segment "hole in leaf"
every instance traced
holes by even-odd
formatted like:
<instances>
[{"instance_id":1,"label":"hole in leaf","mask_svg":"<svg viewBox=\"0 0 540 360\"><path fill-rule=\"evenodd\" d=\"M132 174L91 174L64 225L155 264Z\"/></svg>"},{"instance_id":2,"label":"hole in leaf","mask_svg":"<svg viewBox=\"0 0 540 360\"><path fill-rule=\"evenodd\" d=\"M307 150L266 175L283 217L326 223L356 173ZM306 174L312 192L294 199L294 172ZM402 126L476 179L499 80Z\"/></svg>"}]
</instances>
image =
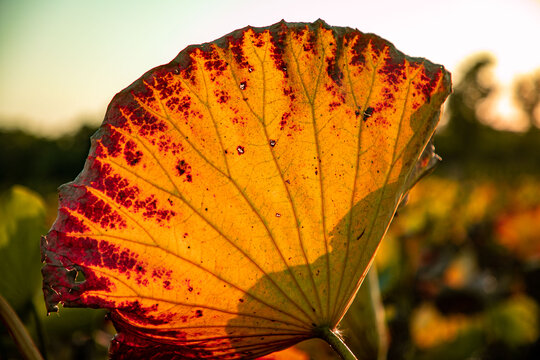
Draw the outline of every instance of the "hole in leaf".
<instances>
[{"instance_id":1,"label":"hole in leaf","mask_svg":"<svg viewBox=\"0 0 540 360\"><path fill-rule=\"evenodd\" d=\"M76 272L75 281L76 283L80 283L86 281L86 278L83 272L84 271L79 270L77 271Z\"/></svg>"}]
</instances>

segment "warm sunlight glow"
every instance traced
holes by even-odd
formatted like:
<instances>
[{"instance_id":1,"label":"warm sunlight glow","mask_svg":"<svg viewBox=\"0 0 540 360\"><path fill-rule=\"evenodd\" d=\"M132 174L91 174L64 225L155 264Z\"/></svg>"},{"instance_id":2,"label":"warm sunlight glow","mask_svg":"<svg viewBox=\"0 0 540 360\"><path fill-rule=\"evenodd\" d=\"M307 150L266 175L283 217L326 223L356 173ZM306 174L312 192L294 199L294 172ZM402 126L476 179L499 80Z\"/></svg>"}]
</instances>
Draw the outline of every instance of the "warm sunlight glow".
<instances>
[{"instance_id":1,"label":"warm sunlight glow","mask_svg":"<svg viewBox=\"0 0 540 360\"><path fill-rule=\"evenodd\" d=\"M120 0L113 2L102 1L85 2L25 0L27 1L0 1L0 126L24 127L51 134L77 127L82 116L93 120L96 125L101 121L111 97L151 68L168 62L186 46L214 39L222 34L247 25L266 26L284 19L291 22L310 21L322 18L331 25L353 27L365 32L373 32L391 41L405 53L426 58L443 65L457 77L458 65L471 54L488 51L497 58L496 77L507 87L516 74L528 74L540 66L540 53L531 41L531 35L540 34L540 2L531 0L491 0L439 2L430 0L353 2L338 0L333 2L277 0L257 3L247 0L166 1L150 2ZM504 122L514 122L511 117Z\"/></svg>"},{"instance_id":2,"label":"warm sunlight glow","mask_svg":"<svg viewBox=\"0 0 540 360\"><path fill-rule=\"evenodd\" d=\"M529 128L529 124L522 110L518 108L516 103L513 99L512 88L509 86L503 86L500 90L496 90L480 107L478 117L485 123L490 125L499 130L525 131Z\"/></svg>"}]
</instances>

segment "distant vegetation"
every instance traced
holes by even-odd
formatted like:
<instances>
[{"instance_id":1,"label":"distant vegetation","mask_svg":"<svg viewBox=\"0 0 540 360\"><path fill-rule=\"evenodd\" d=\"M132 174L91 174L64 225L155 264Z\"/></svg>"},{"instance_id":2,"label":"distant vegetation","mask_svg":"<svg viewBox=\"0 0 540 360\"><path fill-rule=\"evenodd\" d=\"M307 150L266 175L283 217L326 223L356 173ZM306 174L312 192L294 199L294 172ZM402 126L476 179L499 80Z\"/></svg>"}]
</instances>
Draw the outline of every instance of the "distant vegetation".
<instances>
[{"instance_id":1,"label":"distant vegetation","mask_svg":"<svg viewBox=\"0 0 540 360\"><path fill-rule=\"evenodd\" d=\"M464 74L460 82L454 85L454 91L447 102L446 107L448 118L448 125L436 134L435 139L436 151L444 157L439 170L439 174L468 177L476 175L493 176L505 178L513 178L525 173L540 174L540 128L540 72L517 80L514 94L516 101L526 115L529 125L528 131L521 133L506 131L498 131L489 126L485 125L479 120L480 106L496 89L493 81L486 80L486 71L494 60L488 57L482 57L470 66Z\"/></svg>"},{"instance_id":2,"label":"distant vegetation","mask_svg":"<svg viewBox=\"0 0 540 360\"><path fill-rule=\"evenodd\" d=\"M24 185L44 195L55 191L58 186L74 179L82 169L90 147L90 136L98 129L85 125L73 134L67 135L54 139L44 138L19 130L0 130L0 167L3 171L0 177L0 189L4 190L15 184Z\"/></svg>"},{"instance_id":3,"label":"distant vegetation","mask_svg":"<svg viewBox=\"0 0 540 360\"><path fill-rule=\"evenodd\" d=\"M467 177L475 174L492 176L513 177L525 173L540 173L539 160L540 136L539 121L534 114L539 114L540 98L540 72L516 81L515 98L529 118L530 126L527 132L521 133L498 131L480 122L478 118L479 105L495 91L494 86L486 86L485 71L493 61L488 57L482 57L470 66L459 83L454 85L454 92L447 103L446 111L449 116L448 125L437 133L435 137L436 150L444 158L437 173L446 175ZM0 178L0 189L6 189L12 184L19 184L27 186L43 194L54 192L59 185L71 181L81 171L90 146L90 137L98 128L85 125L73 134L65 135L55 139L44 138L19 130L0 130L0 169L4 169Z\"/></svg>"},{"instance_id":4,"label":"distant vegetation","mask_svg":"<svg viewBox=\"0 0 540 360\"><path fill-rule=\"evenodd\" d=\"M498 131L478 120L482 102L496 91L494 81L485 81L492 59L481 56L467 68L446 105L448 124L437 132L434 141L437 153L444 159L432 175L420 182L411 194L409 204L400 211L383 242L376 262L390 337L389 358L420 359L540 359L539 327L540 299L540 78L540 72L516 80L514 97L531 125L526 132ZM48 223L56 216L56 190L59 185L73 180L82 169L90 147L90 137L98 128L83 125L77 132L54 139L44 138L19 130L0 130L0 193L16 205L17 196L33 199L34 195L18 188L9 191L15 184L30 188L45 198ZM52 359L100 359L104 357L112 329L111 324L99 313L63 309L63 322L30 314L44 312L40 286L33 284L34 298L20 304L17 309L44 353ZM0 354L14 359L18 354L4 328L0 327ZM6 220L16 212L0 201ZM302 343L298 348L312 355L318 351ZM28 246L38 246L38 235L32 234ZM35 234L45 231L45 224L40 220ZM29 229L28 223L21 222L20 229Z\"/></svg>"}]
</instances>

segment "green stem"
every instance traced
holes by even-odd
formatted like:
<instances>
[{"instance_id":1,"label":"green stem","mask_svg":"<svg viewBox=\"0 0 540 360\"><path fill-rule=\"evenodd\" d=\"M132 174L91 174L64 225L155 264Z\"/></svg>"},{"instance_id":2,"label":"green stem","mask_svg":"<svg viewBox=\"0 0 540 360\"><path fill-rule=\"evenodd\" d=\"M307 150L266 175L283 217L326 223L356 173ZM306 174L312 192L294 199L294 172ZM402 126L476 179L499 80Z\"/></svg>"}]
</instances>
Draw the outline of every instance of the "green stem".
<instances>
[{"instance_id":1,"label":"green stem","mask_svg":"<svg viewBox=\"0 0 540 360\"><path fill-rule=\"evenodd\" d=\"M387 358L388 348L388 331L386 325L383 303L381 297L379 282L376 267L374 263L367 275L367 282L365 285L369 285L369 298L377 336L378 348L377 355L377 360L383 360Z\"/></svg>"},{"instance_id":2,"label":"green stem","mask_svg":"<svg viewBox=\"0 0 540 360\"><path fill-rule=\"evenodd\" d=\"M28 333L25 327L15 312L4 298L0 294L0 319L4 322L14 341L23 357L28 360L43 360L32 339Z\"/></svg>"},{"instance_id":3,"label":"green stem","mask_svg":"<svg viewBox=\"0 0 540 360\"><path fill-rule=\"evenodd\" d=\"M36 329L38 344L39 345L38 349L42 355L42 357L46 360L48 359L47 352L46 343L43 328L42 323L38 314L35 303L33 301L32 303L31 310L33 315Z\"/></svg>"},{"instance_id":4,"label":"green stem","mask_svg":"<svg viewBox=\"0 0 540 360\"><path fill-rule=\"evenodd\" d=\"M357 360L356 356L352 352L343 341L338 334L327 327L323 327L318 329L316 335L327 342L334 350L343 360Z\"/></svg>"}]
</instances>

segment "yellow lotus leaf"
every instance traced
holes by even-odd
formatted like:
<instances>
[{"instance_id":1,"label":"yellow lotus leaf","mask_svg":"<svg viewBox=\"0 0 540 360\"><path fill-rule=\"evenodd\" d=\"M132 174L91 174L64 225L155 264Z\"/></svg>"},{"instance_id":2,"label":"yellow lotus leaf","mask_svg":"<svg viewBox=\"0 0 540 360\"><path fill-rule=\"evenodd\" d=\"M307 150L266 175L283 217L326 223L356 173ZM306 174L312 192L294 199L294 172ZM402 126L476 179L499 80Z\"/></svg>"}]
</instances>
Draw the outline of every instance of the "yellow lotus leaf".
<instances>
[{"instance_id":1,"label":"yellow lotus leaf","mask_svg":"<svg viewBox=\"0 0 540 360\"><path fill-rule=\"evenodd\" d=\"M320 21L311 24L282 22L266 28L243 28L210 43L186 48L170 63L151 70L113 98L101 128L92 138L92 147L83 171L74 181L61 187L58 219L42 241L44 292L49 311L55 311L57 304L109 309L118 333L110 347L112 358L199 358L255 358L336 329L360 285L396 209L417 174L414 168L437 124L440 108L450 91L450 75L443 68L424 59L407 57L382 38L349 28L332 27Z\"/></svg>"}]
</instances>

